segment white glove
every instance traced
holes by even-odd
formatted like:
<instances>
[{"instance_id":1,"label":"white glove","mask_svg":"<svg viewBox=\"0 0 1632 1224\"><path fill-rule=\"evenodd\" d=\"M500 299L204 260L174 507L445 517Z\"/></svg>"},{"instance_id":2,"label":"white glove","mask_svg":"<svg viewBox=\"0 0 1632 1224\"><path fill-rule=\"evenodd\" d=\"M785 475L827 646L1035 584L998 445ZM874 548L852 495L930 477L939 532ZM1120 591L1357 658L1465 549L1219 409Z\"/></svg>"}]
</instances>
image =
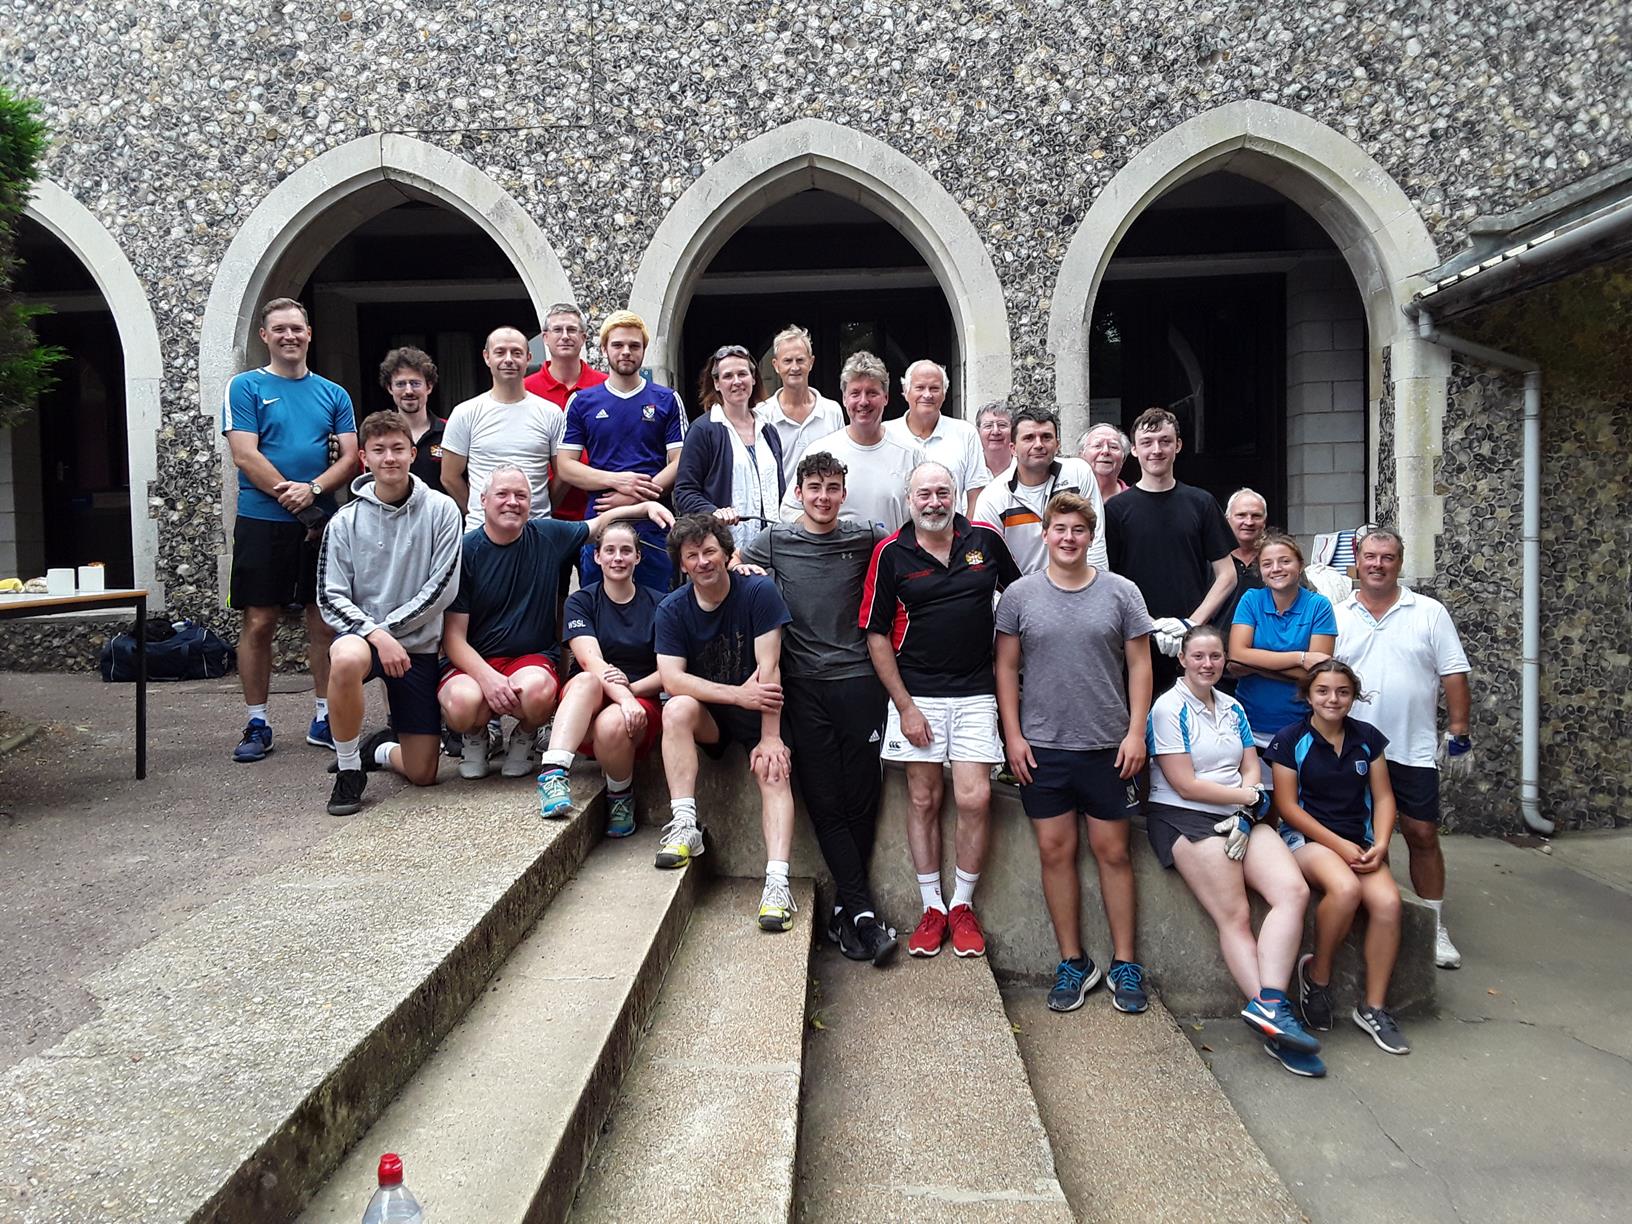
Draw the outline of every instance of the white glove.
<instances>
[{"instance_id":1,"label":"white glove","mask_svg":"<svg viewBox=\"0 0 1632 1224\"><path fill-rule=\"evenodd\" d=\"M1178 634L1170 634L1158 632L1152 634L1152 639L1158 651L1165 656L1172 658L1177 658L1181 652L1183 637L1182 633Z\"/></svg>"},{"instance_id":2,"label":"white glove","mask_svg":"<svg viewBox=\"0 0 1632 1224\"><path fill-rule=\"evenodd\" d=\"M1471 773L1473 765L1473 746L1469 736L1447 733L1440 746L1437 756L1437 763L1442 773L1448 776L1464 776Z\"/></svg>"},{"instance_id":3,"label":"white glove","mask_svg":"<svg viewBox=\"0 0 1632 1224\"><path fill-rule=\"evenodd\" d=\"M1226 856L1233 861L1242 861L1246 854L1252 826L1251 818L1243 810L1226 817L1214 825L1215 832L1226 836Z\"/></svg>"},{"instance_id":4,"label":"white glove","mask_svg":"<svg viewBox=\"0 0 1632 1224\"><path fill-rule=\"evenodd\" d=\"M1153 622L1152 633L1156 635L1169 635L1180 639L1190 627L1190 623L1182 618L1174 617L1162 617Z\"/></svg>"}]
</instances>

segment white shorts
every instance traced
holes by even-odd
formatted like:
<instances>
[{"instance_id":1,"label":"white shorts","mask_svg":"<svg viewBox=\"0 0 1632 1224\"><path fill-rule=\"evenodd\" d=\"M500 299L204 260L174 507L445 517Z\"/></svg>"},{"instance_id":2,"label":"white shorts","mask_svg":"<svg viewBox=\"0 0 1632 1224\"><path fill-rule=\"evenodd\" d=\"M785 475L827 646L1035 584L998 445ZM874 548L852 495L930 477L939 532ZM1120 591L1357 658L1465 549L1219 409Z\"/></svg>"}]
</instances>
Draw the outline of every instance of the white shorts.
<instances>
[{"instance_id":1,"label":"white shorts","mask_svg":"<svg viewBox=\"0 0 1632 1224\"><path fill-rule=\"evenodd\" d=\"M934 698L912 698L928 724L932 738L928 747L920 748L908 741L901 729L899 714L893 703L887 703L887 719L881 756L885 761L945 763L952 760L996 764L1003 760L995 695Z\"/></svg>"}]
</instances>

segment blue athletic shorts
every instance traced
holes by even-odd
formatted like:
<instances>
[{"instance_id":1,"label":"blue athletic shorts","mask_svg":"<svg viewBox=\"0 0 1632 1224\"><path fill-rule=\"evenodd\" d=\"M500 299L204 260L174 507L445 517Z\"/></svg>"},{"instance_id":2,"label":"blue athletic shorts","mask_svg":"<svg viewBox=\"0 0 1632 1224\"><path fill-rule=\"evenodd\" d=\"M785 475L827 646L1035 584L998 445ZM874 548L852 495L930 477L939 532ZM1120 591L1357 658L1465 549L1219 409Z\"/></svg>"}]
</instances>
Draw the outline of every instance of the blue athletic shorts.
<instances>
[{"instance_id":1,"label":"blue athletic shorts","mask_svg":"<svg viewBox=\"0 0 1632 1224\"><path fill-rule=\"evenodd\" d=\"M1137 779L1121 779L1115 763L1116 749L1074 751L1032 747L1032 753L1037 763L1032 772L1032 782L1019 788L1023 809L1032 819L1045 819L1072 812L1107 821L1127 820L1138 808Z\"/></svg>"}]
</instances>

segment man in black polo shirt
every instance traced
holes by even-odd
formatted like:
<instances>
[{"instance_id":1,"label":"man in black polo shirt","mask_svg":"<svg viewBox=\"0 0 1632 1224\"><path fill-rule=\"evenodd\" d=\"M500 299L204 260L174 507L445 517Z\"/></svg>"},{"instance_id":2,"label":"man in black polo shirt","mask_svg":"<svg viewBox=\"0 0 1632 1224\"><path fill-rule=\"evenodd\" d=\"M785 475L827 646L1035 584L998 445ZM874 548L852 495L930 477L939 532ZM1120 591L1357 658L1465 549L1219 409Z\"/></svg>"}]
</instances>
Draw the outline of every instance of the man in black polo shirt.
<instances>
[{"instance_id":1,"label":"man in black polo shirt","mask_svg":"<svg viewBox=\"0 0 1632 1224\"><path fill-rule=\"evenodd\" d=\"M1209 620L1234 589L1236 578L1230 555L1237 543L1215 499L1205 491L1176 481L1172 469L1181 447L1176 416L1163 408L1151 407L1139 416L1133 426L1134 448L1142 473L1140 481L1105 504L1107 557L1112 571L1133 581L1140 591L1155 625L1152 632L1153 691L1160 694L1178 678L1176 660L1183 635L1191 625Z\"/></svg>"},{"instance_id":2,"label":"man in black polo shirt","mask_svg":"<svg viewBox=\"0 0 1632 1224\"><path fill-rule=\"evenodd\" d=\"M956 955L983 955L985 938L971 905L989 841L990 766L1002 760L993 675L993 594L1021 576L1000 532L971 522L954 511L959 492L950 470L930 460L914 468L908 483L910 521L876 548L866 577L860 614L874 668L890 699L882 757L905 765L909 797L908 835L925 911L907 949L915 956L935 956L950 932ZM939 816L943 794L942 769L950 760L958 815L955 894L949 911L941 893L942 849Z\"/></svg>"}]
</instances>

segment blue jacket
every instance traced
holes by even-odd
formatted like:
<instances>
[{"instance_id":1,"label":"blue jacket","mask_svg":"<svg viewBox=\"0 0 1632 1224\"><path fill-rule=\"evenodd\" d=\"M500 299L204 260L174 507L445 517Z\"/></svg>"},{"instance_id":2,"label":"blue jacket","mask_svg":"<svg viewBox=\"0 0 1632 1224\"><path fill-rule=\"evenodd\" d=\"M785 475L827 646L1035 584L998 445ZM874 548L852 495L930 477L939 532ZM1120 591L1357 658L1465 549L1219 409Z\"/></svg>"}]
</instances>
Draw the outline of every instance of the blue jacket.
<instances>
[{"instance_id":1,"label":"blue jacket","mask_svg":"<svg viewBox=\"0 0 1632 1224\"><path fill-rule=\"evenodd\" d=\"M734 505L731 493L733 455L728 425L703 417L688 428L679 462L673 494L674 511L678 515L710 513L717 509ZM779 498L785 493L785 477L782 470L783 449L779 435L772 425L762 424L759 431L762 444L769 446L776 460ZM777 506L767 507L767 517L774 522L777 518Z\"/></svg>"}]
</instances>

